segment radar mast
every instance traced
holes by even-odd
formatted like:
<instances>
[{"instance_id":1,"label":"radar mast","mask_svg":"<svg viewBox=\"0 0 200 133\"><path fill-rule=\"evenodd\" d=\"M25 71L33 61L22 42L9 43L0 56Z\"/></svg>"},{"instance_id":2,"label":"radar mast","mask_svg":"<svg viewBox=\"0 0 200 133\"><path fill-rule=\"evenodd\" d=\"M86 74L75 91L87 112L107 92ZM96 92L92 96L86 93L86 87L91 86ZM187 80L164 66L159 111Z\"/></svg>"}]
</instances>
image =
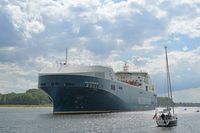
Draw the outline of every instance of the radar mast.
<instances>
[{"instance_id":1,"label":"radar mast","mask_svg":"<svg viewBox=\"0 0 200 133\"><path fill-rule=\"evenodd\" d=\"M66 47L66 52L64 65L67 65L67 54L68 56L67 52L68 54L68 49Z\"/></svg>"},{"instance_id":2,"label":"radar mast","mask_svg":"<svg viewBox=\"0 0 200 133\"><path fill-rule=\"evenodd\" d=\"M126 61L123 67L124 72L128 72L128 67L129 67L127 63Z\"/></svg>"}]
</instances>

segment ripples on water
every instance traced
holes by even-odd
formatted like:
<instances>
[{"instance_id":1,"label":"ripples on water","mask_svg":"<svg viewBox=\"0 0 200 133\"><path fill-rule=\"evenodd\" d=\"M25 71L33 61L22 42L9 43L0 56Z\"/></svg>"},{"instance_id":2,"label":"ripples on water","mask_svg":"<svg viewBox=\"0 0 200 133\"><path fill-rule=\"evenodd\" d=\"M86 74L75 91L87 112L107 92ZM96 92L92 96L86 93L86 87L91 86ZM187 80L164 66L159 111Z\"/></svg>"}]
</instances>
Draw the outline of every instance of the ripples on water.
<instances>
[{"instance_id":1,"label":"ripples on water","mask_svg":"<svg viewBox=\"0 0 200 133\"><path fill-rule=\"evenodd\" d=\"M70 115L52 115L52 108L47 107L43 108L37 108L25 107L27 108L20 107L16 108L12 107L7 108L3 107L5 108L0 108L0 133L44 133L102 133L106 132L107 133L112 133L110 132L119 133L155 133L159 132L168 133L200 133L200 112L196 112L197 108L188 108L185 111L184 108L175 108L178 115L178 126L176 127L168 128L156 127L155 121L152 118L154 111L127 112L113 113L94 114Z\"/></svg>"}]
</instances>

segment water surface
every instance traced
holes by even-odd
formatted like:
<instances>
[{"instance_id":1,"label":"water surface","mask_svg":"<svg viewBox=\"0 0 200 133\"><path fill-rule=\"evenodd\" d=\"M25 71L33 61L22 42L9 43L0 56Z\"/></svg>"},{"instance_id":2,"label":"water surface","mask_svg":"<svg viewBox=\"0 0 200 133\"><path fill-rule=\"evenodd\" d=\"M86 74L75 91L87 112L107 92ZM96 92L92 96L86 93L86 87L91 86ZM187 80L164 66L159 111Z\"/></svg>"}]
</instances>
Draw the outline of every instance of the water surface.
<instances>
[{"instance_id":1,"label":"water surface","mask_svg":"<svg viewBox=\"0 0 200 133\"><path fill-rule=\"evenodd\" d=\"M178 127L167 128L157 127L154 120L152 118L154 114L154 111L147 111L127 112L113 113L93 114L71 115L52 115L52 107L38 107L40 108L34 107L35 108L29 107L0 107L0 133L44 133L113 133L111 132L118 133L153 133L157 132L170 133L200 133L200 112L196 112L197 108L188 108L185 111L183 107L175 108L178 115Z\"/></svg>"}]
</instances>

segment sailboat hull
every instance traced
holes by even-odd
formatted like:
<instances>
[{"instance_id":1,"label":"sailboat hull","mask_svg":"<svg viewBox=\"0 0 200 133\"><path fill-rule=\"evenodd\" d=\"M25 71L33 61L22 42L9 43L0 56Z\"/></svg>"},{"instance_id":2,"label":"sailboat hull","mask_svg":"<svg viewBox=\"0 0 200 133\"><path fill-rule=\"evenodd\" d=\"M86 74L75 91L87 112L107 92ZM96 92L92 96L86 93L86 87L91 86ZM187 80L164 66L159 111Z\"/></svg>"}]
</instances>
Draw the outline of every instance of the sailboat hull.
<instances>
[{"instance_id":1,"label":"sailboat hull","mask_svg":"<svg viewBox=\"0 0 200 133\"><path fill-rule=\"evenodd\" d=\"M177 125L177 119L175 120L173 120L169 122L168 127L178 126Z\"/></svg>"},{"instance_id":2,"label":"sailboat hull","mask_svg":"<svg viewBox=\"0 0 200 133\"><path fill-rule=\"evenodd\" d=\"M167 122L160 124L162 123L157 122L158 127L170 127L177 126L177 119L173 119L175 120L171 120Z\"/></svg>"}]
</instances>

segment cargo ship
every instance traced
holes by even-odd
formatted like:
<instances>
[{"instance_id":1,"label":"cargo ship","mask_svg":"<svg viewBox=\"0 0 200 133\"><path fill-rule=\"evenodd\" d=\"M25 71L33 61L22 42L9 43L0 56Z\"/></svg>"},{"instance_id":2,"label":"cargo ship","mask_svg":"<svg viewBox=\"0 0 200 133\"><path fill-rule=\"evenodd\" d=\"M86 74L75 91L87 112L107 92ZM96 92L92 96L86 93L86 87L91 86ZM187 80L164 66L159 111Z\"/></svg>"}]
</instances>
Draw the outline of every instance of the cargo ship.
<instances>
[{"instance_id":1,"label":"cargo ship","mask_svg":"<svg viewBox=\"0 0 200 133\"><path fill-rule=\"evenodd\" d=\"M148 110L152 110L156 108L157 102L157 97L154 86L151 82L149 74L146 72L129 72L127 63L124 67L123 71L115 73L112 68L103 66L76 66L68 65L66 62L55 67L44 68L39 74L38 87L47 93L50 99L53 103L53 113L91 113L110 112L129 111Z\"/></svg>"}]
</instances>

